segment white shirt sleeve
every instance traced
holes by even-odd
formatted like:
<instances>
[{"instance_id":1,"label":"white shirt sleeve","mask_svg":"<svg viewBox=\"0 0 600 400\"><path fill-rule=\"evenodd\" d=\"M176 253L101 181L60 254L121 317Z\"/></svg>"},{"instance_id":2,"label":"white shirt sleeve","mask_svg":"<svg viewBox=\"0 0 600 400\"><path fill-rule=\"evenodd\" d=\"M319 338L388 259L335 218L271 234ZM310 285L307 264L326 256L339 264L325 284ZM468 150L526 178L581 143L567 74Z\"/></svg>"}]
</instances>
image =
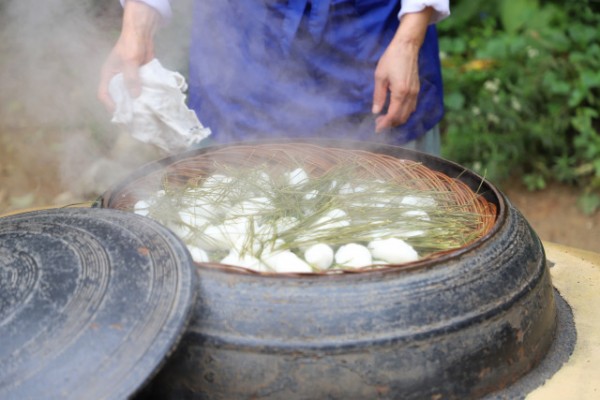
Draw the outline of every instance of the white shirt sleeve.
<instances>
[{"instance_id":1,"label":"white shirt sleeve","mask_svg":"<svg viewBox=\"0 0 600 400\"><path fill-rule=\"evenodd\" d=\"M413 13L422 11L425 7L432 7L434 10L430 20L430 24L434 24L439 22L444 19L450 15L450 11L449 0L401 0L401 9L398 18L401 19L403 15L409 13Z\"/></svg>"},{"instance_id":2,"label":"white shirt sleeve","mask_svg":"<svg viewBox=\"0 0 600 400\"><path fill-rule=\"evenodd\" d=\"M170 0L132 0L134 1L138 1L146 4L151 7L155 9L160 13L164 20L169 20L172 15L172 11L170 5ZM120 0L123 7L126 1L133 1L131 0Z\"/></svg>"}]
</instances>

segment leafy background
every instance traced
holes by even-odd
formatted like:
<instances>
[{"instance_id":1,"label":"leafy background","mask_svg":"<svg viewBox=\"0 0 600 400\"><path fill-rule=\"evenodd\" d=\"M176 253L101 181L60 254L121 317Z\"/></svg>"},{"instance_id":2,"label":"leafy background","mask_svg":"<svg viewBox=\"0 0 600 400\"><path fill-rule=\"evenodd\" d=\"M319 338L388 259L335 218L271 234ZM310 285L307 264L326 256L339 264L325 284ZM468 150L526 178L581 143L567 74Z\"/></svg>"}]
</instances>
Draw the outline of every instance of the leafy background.
<instances>
[{"instance_id":1,"label":"leafy background","mask_svg":"<svg viewBox=\"0 0 600 400\"><path fill-rule=\"evenodd\" d=\"M443 66L446 114L443 124L443 155L483 174L493 181L502 182L518 175L529 190L544 189L549 182L558 181L583 188L578 201L581 210L589 214L600 209L600 117L600 24L599 1L579 0L567 2L529 0L509 1L461 0L452 2L452 16L438 25Z\"/></svg>"}]
</instances>

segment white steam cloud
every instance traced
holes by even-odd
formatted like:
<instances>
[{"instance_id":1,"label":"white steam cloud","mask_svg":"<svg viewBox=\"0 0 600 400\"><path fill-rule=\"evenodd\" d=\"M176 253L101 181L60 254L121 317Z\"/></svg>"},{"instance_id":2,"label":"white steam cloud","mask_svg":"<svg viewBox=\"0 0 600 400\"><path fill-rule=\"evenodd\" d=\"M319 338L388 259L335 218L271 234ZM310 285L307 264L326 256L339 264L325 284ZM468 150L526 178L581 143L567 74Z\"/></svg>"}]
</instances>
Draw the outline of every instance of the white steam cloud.
<instances>
[{"instance_id":1,"label":"white steam cloud","mask_svg":"<svg viewBox=\"0 0 600 400\"><path fill-rule=\"evenodd\" d=\"M1 0L0 5L0 129L5 141L10 141L12 132L22 133L41 129L45 135L51 135L60 182L54 182L76 198L101 193L134 167L148 160L148 153L133 146L114 145L121 136L110 122L110 116L96 97L100 71L102 65L120 32L122 10L119 0ZM166 67L182 70L186 68L187 30L191 0L174 2L177 21L161 29L157 46L157 55ZM48 154L48 141L41 141L39 152Z\"/></svg>"}]
</instances>

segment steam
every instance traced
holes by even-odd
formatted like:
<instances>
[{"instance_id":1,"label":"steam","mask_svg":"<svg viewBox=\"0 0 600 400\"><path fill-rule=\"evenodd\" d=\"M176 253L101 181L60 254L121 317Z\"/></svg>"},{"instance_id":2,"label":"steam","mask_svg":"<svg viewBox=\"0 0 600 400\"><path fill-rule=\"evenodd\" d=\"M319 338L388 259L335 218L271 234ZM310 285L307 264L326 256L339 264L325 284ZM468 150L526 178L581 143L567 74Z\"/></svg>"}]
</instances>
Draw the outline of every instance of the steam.
<instances>
[{"instance_id":1,"label":"steam","mask_svg":"<svg viewBox=\"0 0 600 400\"><path fill-rule=\"evenodd\" d=\"M99 66L106 55L114 35L107 34L103 31L109 27L100 25L94 15L99 9L93 0L84 1L72 0L46 0L42 2L33 0L9 0L2 5L2 58L0 62L0 94L3 105L11 105L20 111L19 117L26 117L29 124L66 126L88 121L90 117L100 117L95 95ZM12 115L2 115L10 120ZM3 106L3 114L8 111Z\"/></svg>"},{"instance_id":2,"label":"steam","mask_svg":"<svg viewBox=\"0 0 600 400\"><path fill-rule=\"evenodd\" d=\"M59 185L77 199L86 200L104 192L112 185L116 184L131 170L148 161L162 157L151 148L124 135L110 121L111 117L96 98L100 69L120 33L122 10L118 0L1 0L0 5L0 126L2 133L23 128L41 129L45 134L53 136L52 149L48 149L48 141L43 141L39 149L40 154L52 151L59 169ZM156 55L166 68L182 72L186 77L193 0L172 1L174 14L171 23L161 28L156 37ZM199 15L205 20L195 22L209 24L217 30L207 39L233 56L242 45L250 47L264 45L264 38L225 37L226 29L219 30L219 17L209 9ZM281 76L274 76L268 90L282 90L287 81L306 73L301 67L292 65L282 69ZM236 79L228 83L227 78L239 76L240 70L232 62L227 65L216 64L221 81L212 83L235 89ZM256 114L265 119L281 119L287 104L276 104L276 108L263 104L257 104ZM358 129L367 133L372 132L374 124L372 119L347 121L348 131ZM322 105L321 112L328 115L333 113L320 87L315 87L311 97ZM370 108L370 98L366 94L365 110ZM286 136L286 125L282 125L280 136ZM229 131L242 131L233 125ZM57 201L62 203L72 199L62 198ZM203 62L213 62L208 55ZM338 125L345 131L345 121ZM252 136L246 135L244 139L251 140ZM220 60L228 57L213 57Z\"/></svg>"},{"instance_id":3,"label":"steam","mask_svg":"<svg viewBox=\"0 0 600 400\"><path fill-rule=\"evenodd\" d=\"M50 149L46 140L40 143L39 153L52 151L59 169L60 182L54 182L75 197L80 198L101 193L133 168L156 157L122 136L110 122L110 116L96 97L100 71L102 65L120 32L122 10L118 0L2 0L0 5L0 128L3 136L16 132L42 131L53 138ZM172 40L174 35L186 35L182 30L185 24L173 24L162 28L164 39L157 44L157 52L166 65L175 69L184 69L187 37ZM190 0L177 4L178 10L189 5Z\"/></svg>"}]
</instances>

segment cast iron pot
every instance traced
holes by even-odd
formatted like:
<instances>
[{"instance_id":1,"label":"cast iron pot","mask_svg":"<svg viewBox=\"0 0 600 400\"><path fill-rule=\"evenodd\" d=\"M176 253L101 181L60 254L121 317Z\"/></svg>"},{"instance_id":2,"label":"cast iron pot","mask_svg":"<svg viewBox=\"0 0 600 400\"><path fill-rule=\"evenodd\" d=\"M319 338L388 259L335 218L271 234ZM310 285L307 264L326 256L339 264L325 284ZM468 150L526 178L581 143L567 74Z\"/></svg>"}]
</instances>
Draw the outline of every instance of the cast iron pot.
<instances>
[{"instance_id":1,"label":"cast iron pot","mask_svg":"<svg viewBox=\"0 0 600 400\"><path fill-rule=\"evenodd\" d=\"M483 195L497 207L497 223L487 235L465 247L432 259L425 259L405 267L335 275L263 275L218 265L195 265L198 276L197 299L192 322L176 351L142 396L146 398L209 399L407 399L476 398L509 385L531 370L544 356L553 340L556 324L556 309L550 277L541 242L523 217L493 185L457 164L432 156L392 146L378 146L370 150L401 158L421 161L427 166L459 179ZM100 198L101 207L109 207L129 183L179 160L222 147L218 146L191 151L145 166ZM350 148L366 148L364 143L312 140L313 145Z\"/></svg>"}]
</instances>

